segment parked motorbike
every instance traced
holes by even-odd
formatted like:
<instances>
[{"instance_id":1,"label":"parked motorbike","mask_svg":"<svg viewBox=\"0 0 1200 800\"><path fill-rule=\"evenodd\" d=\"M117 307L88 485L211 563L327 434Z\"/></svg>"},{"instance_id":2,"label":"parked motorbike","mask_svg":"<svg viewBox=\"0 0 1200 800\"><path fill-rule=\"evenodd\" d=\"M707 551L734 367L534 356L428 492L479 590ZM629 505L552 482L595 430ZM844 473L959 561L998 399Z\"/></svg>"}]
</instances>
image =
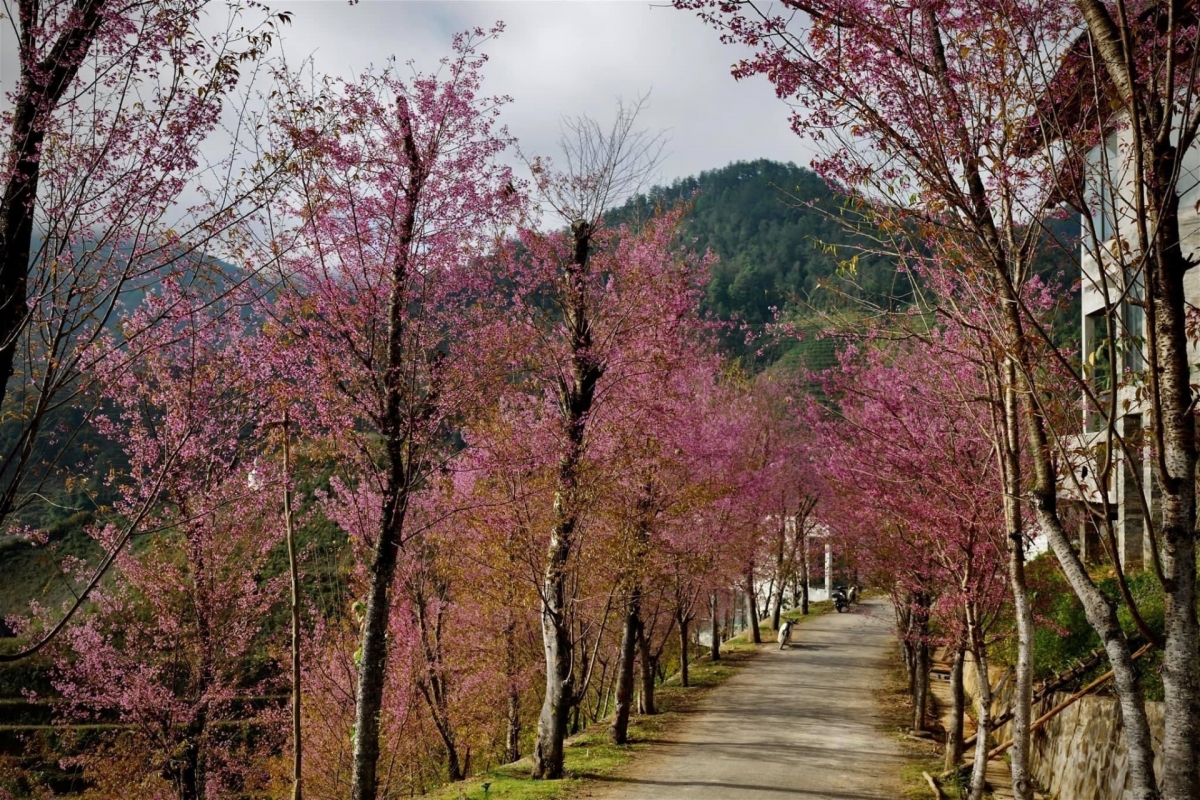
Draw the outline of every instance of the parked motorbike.
<instances>
[{"instance_id":1,"label":"parked motorbike","mask_svg":"<svg viewBox=\"0 0 1200 800\"><path fill-rule=\"evenodd\" d=\"M847 594L844 588L839 586L834 589L832 596L836 612L841 613L849 609L850 603Z\"/></svg>"}]
</instances>

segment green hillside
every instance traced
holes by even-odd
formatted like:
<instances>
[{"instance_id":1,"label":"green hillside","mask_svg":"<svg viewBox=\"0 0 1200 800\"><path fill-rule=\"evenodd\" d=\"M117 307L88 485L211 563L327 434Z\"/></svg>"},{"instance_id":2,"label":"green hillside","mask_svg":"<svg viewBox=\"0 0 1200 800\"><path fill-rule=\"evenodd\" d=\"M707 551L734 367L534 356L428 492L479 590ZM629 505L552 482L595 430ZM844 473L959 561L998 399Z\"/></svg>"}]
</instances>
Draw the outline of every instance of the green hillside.
<instances>
[{"instance_id":1,"label":"green hillside","mask_svg":"<svg viewBox=\"0 0 1200 800\"><path fill-rule=\"evenodd\" d=\"M852 309L863 299L890 308L903 307L911 290L907 280L887 258L865 253L870 243L866 237L854 235L842 202L813 171L790 164L760 160L735 163L654 189L629 201L612 215L615 222L631 221L652 213L655 208L689 200L693 204L686 228L700 250L710 249L721 259L714 267L705 298L706 310L723 320L736 320L756 333L775 319L775 308L792 318L811 316L815 310ZM725 341L730 353L762 367L764 358L754 355L758 345L745 346L745 334L731 331ZM829 343L809 342L800 344L800 350L817 349L828 360ZM771 362L783 354L778 347L771 347L764 359Z\"/></svg>"},{"instance_id":2,"label":"green hillside","mask_svg":"<svg viewBox=\"0 0 1200 800\"><path fill-rule=\"evenodd\" d=\"M692 202L686 229L700 251L710 249L719 257L706 290L705 309L722 320L739 322L739 328L725 335L725 348L748 368L759 369L777 363L821 368L832 364L833 342L815 335L826 326L821 315L834 311L853 319L867 308L897 311L910 305L912 289L908 274L898 271L891 259L874 253L871 233L853 211L846 211L844 198L833 191L812 170L768 160L735 163L653 189L630 200L610 216L614 222L637 221L661 207L684 201ZM1044 279L1062 287L1062 303L1053 322L1052 336L1059 345L1077 351L1079 319L1079 289L1070 287L1079 269L1074 259L1077 219L1048 220L1046 240L1035 268ZM747 346L744 329L757 333L776 318L776 309L806 334L799 339L764 345L763 339Z\"/></svg>"}]
</instances>

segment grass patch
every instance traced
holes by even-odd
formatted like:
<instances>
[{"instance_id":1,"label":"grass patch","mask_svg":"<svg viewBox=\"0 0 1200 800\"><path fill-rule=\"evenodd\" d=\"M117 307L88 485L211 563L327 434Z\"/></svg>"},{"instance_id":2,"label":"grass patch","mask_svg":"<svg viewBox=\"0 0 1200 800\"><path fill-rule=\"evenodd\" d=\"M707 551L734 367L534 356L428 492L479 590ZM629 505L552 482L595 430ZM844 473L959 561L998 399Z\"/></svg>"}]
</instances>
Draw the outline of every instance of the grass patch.
<instances>
[{"instance_id":1,"label":"grass patch","mask_svg":"<svg viewBox=\"0 0 1200 800\"><path fill-rule=\"evenodd\" d=\"M912 720L912 703L908 691L907 675L899 653L893 649L889 651L885 680L875 691L875 697L881 712L881 728L898 742L908 762L900 771L902 800L928 800L932 793L922 774L926 772L936 777L943 771L944 762L943 745L935 741L916 740L905 735ZM942 787L948 798L960 797L955 788L942 781Z\"/></svg>"},{"instance_id":2,"label":"grass patch","mask_svg":"<svg viewBox=\"0 0 1200 800\"><path fill-rule=\"evenodd\" d=\"M493 768L488 773L457 784L444 786L428 796L437 800L472 800L498 798L505 800L535 800L573 797L586 788L594 788L596 779L610 776L663 738L667 731L685 719L708 693L742 669L765 645L755 645L740 637L722 644L721 660L714 663L705 656L689 664L689 688L682 687L677 674L656 688L655 701L660 713L650 716L632 715L629 727L630 744L619 746L608 740L609 721L601 721L568 740L564 753L564 780L542 781L530 779L531 759L525 758L511 764ZM483 789L484 782L489 784L487 792Z\"/></svg>"},{"instance_id":3,"label":"grass patch","mask_svg":"<svg viewBox=\"0 0 1200 800\"><path fill-rule=\"evenodd\" d=\"M795 625L799 625L818 616L835 611L831 601L816 601L810 603L810 612L808 616L803 615L799 609L792 609L781 613L781 620L789 620ZM759 623L760 636L764 643L776 642L777 632L771 629L769 617ZM729 643L722 646L727 647Z\"/></svg>"},{"instance_id":4,"label":"grass patch","mask_svg":"<svg viewBox=\"0 0 1200 800\"><path fill-rule=\"evenodd\" d=\"M629 729L630 743L622 746L613 745L608 738L608 721L601 721L568 740L564 760L565 778L557 781L537 781L530 778L531 760L526 758L508 765L493 768L486 773L456 784L446 785L426 796L434 800L561 800L578 796L583 792L596 789L598 780L617 774L632 763L640 753L650 750L693 713L708 694L746 666L764 647L772 646L775 636L768 624L759 627L764 644L755 646L744 633L721 645L721 660L713 662L705 655L689 664L689 688L681 687L678 673L656 688L655 701L660 713L652 716L632 715ZM809 617L802 617L797 610L782 615L800 623L831 610L830 603L812 603Z\"/></svg>"},{"instance_id":5,"label":"grass patch","mask_svg":"<svg viewBox=\"0 0 1200 800\"><path fill-rule=\"evenodd\" d=\"M793 609L783 612L781 616L792 621L794 623L802 623L812 619L813 617L832 612L834 608L832 601L815 601L810 603L810 613L807 617L801 614L800 609Z\"/></svg>"}]
</instances>

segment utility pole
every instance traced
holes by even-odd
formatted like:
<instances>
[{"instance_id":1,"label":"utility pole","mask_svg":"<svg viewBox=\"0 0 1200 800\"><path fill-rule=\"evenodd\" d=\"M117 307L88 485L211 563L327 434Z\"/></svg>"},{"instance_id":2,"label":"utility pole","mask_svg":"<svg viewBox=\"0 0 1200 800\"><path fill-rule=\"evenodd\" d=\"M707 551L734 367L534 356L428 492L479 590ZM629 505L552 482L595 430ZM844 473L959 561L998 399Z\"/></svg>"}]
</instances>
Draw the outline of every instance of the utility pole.
<instances>
[{"instance_id":1,"label":"utility pole","mask_svg":"<svg viewBox=\"0 0 1200 800\"><path fill-rule=\"evenodd\" d=\"M826 542L825 547L825 579L827 599L832 600L833 582L833 567L832 548L831 543Z\"/></svg>"}]
</instances>

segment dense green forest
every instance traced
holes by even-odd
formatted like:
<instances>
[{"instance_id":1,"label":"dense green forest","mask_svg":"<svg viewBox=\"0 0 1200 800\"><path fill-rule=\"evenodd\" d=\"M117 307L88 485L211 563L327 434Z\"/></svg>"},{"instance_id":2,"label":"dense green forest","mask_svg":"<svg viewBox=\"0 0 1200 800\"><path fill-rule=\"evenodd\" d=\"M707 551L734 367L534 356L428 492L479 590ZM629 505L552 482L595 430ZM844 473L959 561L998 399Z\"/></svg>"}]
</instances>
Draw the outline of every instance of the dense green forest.
<instances>
[{"instance_id":1,"label":"dense green forest","mask_svg":"<svg viewBox=\"0 0 1200 800\"><path fill-rule=\"evenodd\" d=\"M687 230L699 251L711 250L717 257L706 291L705 310L725 324L722 348L750 372L775 367L823 369L834 364L835 339L825 335L831 313L853 319L869 308L896 310L910 305L912 289L906 274L897 270L894 261L874 253L871 237L861 232L864 221L812 170L768 160L735 163L653 189L628 201L613 217L622 223L652 214L656 208L690 202ZM784 318L800 332L799 336L773 334L768 325Z\"/></svg>"},{"instance_id":2,"label":"dense green forest","mask_svg":"<svg viewBox=\"0 0 1200 800\"><path fill-rule=\"evenodd\" d=\"M790 164L761 160L735 163L674 182L670 187L657 187L630 200L612 216L623 222L653 213L656 208L687 200L692 204L687 227L699 250L711 249L719 258L707 289L706 308L721 319L739 319L755 329L776 319L774 309L802 312L806 309L828 309L853 305L852 300L862 300L892 308L906 304L911 289L906 279L887 258L866 254L872 242L865 236L855 234L856 218L844 210L842 200L812 171Z\"/></svg>"},{"instance_id":3,"label":"dense green forest","mask_svg":"<svg viewBox=\"0 0 1200 800\"><path fill-rule=\"evenodd\" d=\"M821 336L831 313L850 320L872 311L896 311L910 306L914 296L908 273L898 270L893 260L879 254L868 223L812 170L764 159L750 162L737 162L659 187L632 198L610 216L613 222L628 222L649 216L658 208L689 201L687 230L699 251L710 250L718 257L706 290L706 311L732 325L724 337L725 349L751 371L781 363L819 369L833 364L833 340ZM1069 350L1078 350L1079 294L1074 287L1077 218L1049 219L1037 269L1043 279L1061 288L1062 301L1054 322L1054 340ZM768 337L746 344L746 332L758 336L778 317L791 321L803 336L775 341Z\"/></svg>"}]
</instances>

